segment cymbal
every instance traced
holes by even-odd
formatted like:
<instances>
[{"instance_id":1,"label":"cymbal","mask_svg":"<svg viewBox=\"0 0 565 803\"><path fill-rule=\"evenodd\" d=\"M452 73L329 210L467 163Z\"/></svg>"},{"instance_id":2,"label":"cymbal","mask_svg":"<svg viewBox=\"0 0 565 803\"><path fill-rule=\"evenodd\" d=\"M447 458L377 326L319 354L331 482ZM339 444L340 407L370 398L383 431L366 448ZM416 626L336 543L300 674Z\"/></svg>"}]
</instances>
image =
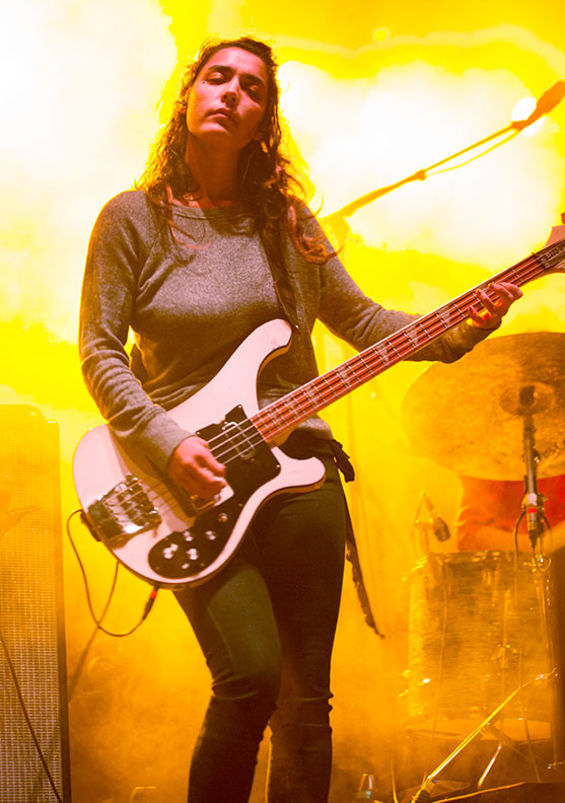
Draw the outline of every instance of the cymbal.
<instances>
[{"instance_id":1,"label":"cymbal","mask_svg":"<svg viewBox=\"0 0 565 803\"><path fill-rule=\"evenodd\" d=\"M565 473L565 333L540 332L494 337L481 342L470 352L453 364L434 364L413 383L402 402L402 420L415 452L459 473L480 478L499 480L521 480L526 472L523 457L523 430L525 418L530 414L535 428L535 447L540 458L537 468L539 478Z\"/></svg>"}]
</instances>

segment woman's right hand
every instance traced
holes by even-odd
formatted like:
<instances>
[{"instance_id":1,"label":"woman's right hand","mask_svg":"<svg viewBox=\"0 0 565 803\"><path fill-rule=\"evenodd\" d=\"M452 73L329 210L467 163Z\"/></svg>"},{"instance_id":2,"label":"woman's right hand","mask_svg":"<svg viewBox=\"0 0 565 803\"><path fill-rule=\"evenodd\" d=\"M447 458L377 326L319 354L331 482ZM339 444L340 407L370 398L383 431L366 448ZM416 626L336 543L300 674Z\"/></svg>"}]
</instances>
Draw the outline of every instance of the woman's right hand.
<instances>
[{"instance_id":1,"label":"woman's right hand","mask_svg":"<svg viewBox=\"0 0 565 803\"><path fill-rule=\"evenodd\" d=\"M225 477L225 466L217 461L210 450L206 441L195 435L189 437L182 441L172 454L168 467L168 474L174 481L192 495L211 500L226 484Z\"/></svg>"}]
</instances>

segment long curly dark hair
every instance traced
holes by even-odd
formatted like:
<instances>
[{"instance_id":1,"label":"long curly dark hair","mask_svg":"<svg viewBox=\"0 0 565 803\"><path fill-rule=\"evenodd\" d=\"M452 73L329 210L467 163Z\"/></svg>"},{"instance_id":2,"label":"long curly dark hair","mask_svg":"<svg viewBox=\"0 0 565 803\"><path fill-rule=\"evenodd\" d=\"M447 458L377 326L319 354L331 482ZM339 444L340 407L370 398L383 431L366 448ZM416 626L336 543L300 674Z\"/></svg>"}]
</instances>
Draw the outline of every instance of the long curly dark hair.
<instances>
[{"instance_id":1,"label":"long curly dark hair","mask_svg":"<svg viewBox=\"0 0 565 803\"><path fill-rule=\"evenodd\" d=\"M237 177L239 193L245 210L253 219L269 258L281 267L283 233L286 228L296 249L309 261L319 264L325 263L333 253L324 244L322 235L308 236L304 224L312 217L303 201L304 191L299 179L292 173L290 163L280 150L282 137L279 115L279 86L277 80L277 66L272 49L265 43L250 37L242 37L234 39L212 39L205 42L195 58L185 69L172 114L155 141L143 174L134 186L144 191L161 212L172 228L172 204L198 189L185 159L187 137L186 113L188 97L202 68L217 51L230 47L241 48L259 57L265 65L268 78L265 114L260 128L261 138L251 140L242 150L239 157Z\"/></svg>"}]
</instances>

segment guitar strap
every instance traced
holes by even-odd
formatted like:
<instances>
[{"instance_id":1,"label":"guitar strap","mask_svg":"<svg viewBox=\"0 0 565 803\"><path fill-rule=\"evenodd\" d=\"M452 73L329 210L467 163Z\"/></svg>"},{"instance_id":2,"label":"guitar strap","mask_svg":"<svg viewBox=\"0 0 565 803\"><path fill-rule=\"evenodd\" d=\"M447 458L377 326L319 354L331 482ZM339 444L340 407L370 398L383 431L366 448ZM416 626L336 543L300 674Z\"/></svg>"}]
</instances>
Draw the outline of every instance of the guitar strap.
<instances>
[{"instance_id":1,"label":"guitar strap","mask_svg":"<svg viewBox=\"0 0 565 803\"><path fill-rule=\"evenodd\" d=\"M352 576L361 608L365 618L366 623L380 638L384 638L384 634L379 630L374 617L365 584L350 513L346 502L346 558L352 567ZM335 462L338 469L343 475L345 482L349 482L355 480L355 471L350 459L340 442L332 438L330 444Z\"/></svg>"}]
</instances>

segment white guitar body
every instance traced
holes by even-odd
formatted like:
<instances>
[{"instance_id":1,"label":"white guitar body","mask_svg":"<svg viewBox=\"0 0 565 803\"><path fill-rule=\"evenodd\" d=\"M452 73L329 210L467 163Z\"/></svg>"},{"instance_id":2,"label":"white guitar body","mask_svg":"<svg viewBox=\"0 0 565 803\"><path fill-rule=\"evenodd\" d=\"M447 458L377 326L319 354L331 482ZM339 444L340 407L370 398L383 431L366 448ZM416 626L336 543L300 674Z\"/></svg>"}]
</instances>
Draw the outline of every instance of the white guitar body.
<instances>
[{"instance_id":1,"label":"white guitar body","mask_svg":"<svg viewBox=\"0 0 565 803\"><path fill-rule=\"evenodd\" d=\"M172 588L199 583L216 573L235 552L259 507L276 494L293 490L307 491L324 483L324 465L315 458L300 460L289 458L277 447L300 422L421 348L461 322L478 306L476 292L479 288L496 300L491 282L509 281L521 286L544 274L565 272L565 243L563 227L555 227L547 246L441 307L414 321L325 374L314 379L258 411L256 384L260 368L270 359L288 348L291 326L283 320L268 321L250 334L206 387L168 413L185 429L203 436L215 456L226 465L227 487L210 503L190 497L166 477L158 475L145 457L126 453L105 425L89 431L77 446L73 467L76 489L88 527L128 569L152 584Z\"/></svg>"},{"instance_id":2,"label":"white guitar body","mask_svg":"<svg viewBox=\"0 0 565 803\"><path fill-rule=\"evenodd\" d=\"M316 458L301 460L288 457L277 447L264 445L279 466L275 475L238 500L229 476L236 471L248 472L256 457L247 454L227 470L228 486L207 506L172 488L167 479L156 476L154 467L142 457L129 455L118 443L108 426L99 426L86 433L77 446L73 463L75 486L89 528L129 570L156 585L172 588L201 582L216 573L236 551L255 513L271 496L291 490L309 490L323 484L325 473L322 463ZM215 377L202 390L170 411L169 415L186 430L196 433L211 424L223 424L230 410L241 404L248 418L258 411L256 384L259 371L268 360L288 347L291 327L283 320L272 320L257 328L237 349ZM145 522L129 521L129 514L137 515L131 506L140 507L139 488L124 486L127 477L135 477L158 516L149 514ZM104 516L109 512L116 517L117 532L100 521L96 507L110 492L114 498L106 501ZM205 518L204 543L199 543L194 528L199 519ZM149 556L159 554L158 566L164 565L164 569L156 566ZM121 493L131 497L123 502L116 501ZM179 552L182 548L187 552L179 563ZM178 534L171 543L171 533ZM215 521L227 517L229 521Z\"/></svg>"}]
</instances>

